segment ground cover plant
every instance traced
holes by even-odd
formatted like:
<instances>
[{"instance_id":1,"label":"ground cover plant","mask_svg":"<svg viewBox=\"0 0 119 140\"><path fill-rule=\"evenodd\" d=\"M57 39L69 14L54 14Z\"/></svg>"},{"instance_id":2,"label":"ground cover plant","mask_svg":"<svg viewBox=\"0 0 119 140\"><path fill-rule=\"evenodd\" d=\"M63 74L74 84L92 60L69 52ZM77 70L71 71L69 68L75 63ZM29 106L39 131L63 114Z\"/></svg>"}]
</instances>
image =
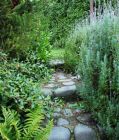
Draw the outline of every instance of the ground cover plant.
<instances>
[{"instance_id":1,"label":"ground cover plant","mask_svg":"<svg viewBox=\"0 0 119 140\"><path fill-rule=\"evenodd\" d=\"M71 66L71 67L76 66L78 70L78 73L82 75L81 76L82 81L79 86L79 91L82 98L87 102L86 107L87 110L93 112L93 115L95 119L102 127L106 133L107 139L110 140L118 140L119 138L119 134L118 132L119 128L119 124L118 120L119 116L119 75L119 45L118 40L119 30L119 26L118 21L119 23L118 6L114 10L111 5L110 7L109 5L104 9L103 13L98 13L97 12L98 16L93 18L91 22L87 19L78 24L77 25L74 31L71 35L67 43L70 50L69 51L68 57L65 57L68 59L70 55L72 55L71 59L73 59L73 63L72 64L68 61ZM77 57L75 58L76 53ZM69 53L72 52L72 54Z\"/></svg>"},{"instance_id":2,"label":"ground cover plant","mask_svg":"<svg viewBox=\"0 0 119 140\"><path fill-rule=\"evenodd\" d=\"M46 62L49 56L49 52L51 46L49 42L49 33L46 34L47 26L45 23L42 27L41 19L44 17L42 12L38 10L37 3L38 5L38 1L19 1L16 5L8 0L0 1L1 14L0 18L1 20L0 25L2 29L0 33L0 43L1 41L0 48L0 139L7 139L11 140L16 139L39 139L46 140L49 134L52 127L52 121L45 127L44 122L47 117L48 111L45 109L50 106L45 102L50 102L50 98L43 98L40 88L40 84L50 76L51 70L47 68ZM49 120L52 119L50 115ZM44 103L41 104L42 100Z\"/></svg>"}]
</instances>

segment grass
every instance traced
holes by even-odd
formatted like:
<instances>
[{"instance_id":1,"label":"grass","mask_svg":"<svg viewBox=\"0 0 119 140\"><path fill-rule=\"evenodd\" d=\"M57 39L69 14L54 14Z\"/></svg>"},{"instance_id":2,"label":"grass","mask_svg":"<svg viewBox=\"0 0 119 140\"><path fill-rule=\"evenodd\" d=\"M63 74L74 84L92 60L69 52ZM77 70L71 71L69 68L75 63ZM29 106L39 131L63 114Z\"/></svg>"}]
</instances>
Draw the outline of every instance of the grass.
<instances>
[{"instance_id":1,"label":"grass","mask_svg":"<svg viewBox=\"0 0 119 140\"><path fill-rule=\"evenodd\" d=\"M53 48L50 55L51 55L50 58L53 59L64 59L64 55L65 51L63 48Z\"/></svg>"}]
</instances>

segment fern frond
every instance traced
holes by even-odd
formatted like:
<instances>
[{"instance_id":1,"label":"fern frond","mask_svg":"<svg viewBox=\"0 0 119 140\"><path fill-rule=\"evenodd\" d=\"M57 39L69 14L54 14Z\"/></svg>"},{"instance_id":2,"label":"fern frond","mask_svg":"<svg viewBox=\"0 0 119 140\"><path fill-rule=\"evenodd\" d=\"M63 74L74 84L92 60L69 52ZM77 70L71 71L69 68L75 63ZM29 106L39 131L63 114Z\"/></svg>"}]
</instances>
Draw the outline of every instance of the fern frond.
<instances>
[{"instance_id":1,"label":"fern frond","mask_svg":"<svg viewBox=\"0 0 119 140\"><path fill-rule=\"evenodd\" d=\"M26 114L27 118L25 122L25 126L21 127L20 124L20 120L16 111L4 108L3 106L2 109L2 110L4 118L4 122L2 123L0 123L0 136L5 140L29 140L33 139L38 140L47 140L50 132L53 125L53 121L50 121L46 127L44 128L40 127L40 123L43 121L44 117L43 111L43 107L44 106L40 105L38 106L32 110L31 109L27 115Z\"/></svg>"},{"instance_id":2,"label":"fern frond","mask_svg":"<svg viewBox=\"0 0 119 140\"><path fill-rule=\"evenodd\" d=\"M17 112L13 110L7 109L3 107L2 106L2 111L4 119L4 123L1 123L0 126L0 133L3 139L7 140L11 140L10 139L12 136L12 140L17 139L17 140L20 139L21 135L21 131L19 123L20 122Z\"/></svg>"},{"instance_id":3,"label":"fern frond","mask_svg":"<svg viewBox=\"0 0 119 140\"><path fill-rule=\"evenodd\" d=\"M29 112L27 115L28 118L26 120L24 129L24 133L23 134L24 138L22 139L26 139L27 138L28 139L33 138L36 133L38 133L40 124L44 118L43 112L42 108L43 110L43 106L41 105L38 106Z\"/></svg>"},{"instance_id":4,"label":"fern frond","mask_svg":"<svg viewBox=\"0 0 119 140\"><path fill-rule=\"evenodd\" d=\"M37 135L36 134L35 140L48 140L49 135L53 126L53 120L51 120L47 125L45 128L41 129Z\"/></svg>"},{"instance_id":5,"label":"fern frond","mask_svg":"<svg viewBox=\"0 0 119 140\"><path fill-rule=\"evenodd\" d=\"M1 123L0 126L0 134L3 140L10 140L10 139L8 135L9 133L8 132L9 130L6 131L6 127L4 123Z\"/></svg>"}]
</instances>

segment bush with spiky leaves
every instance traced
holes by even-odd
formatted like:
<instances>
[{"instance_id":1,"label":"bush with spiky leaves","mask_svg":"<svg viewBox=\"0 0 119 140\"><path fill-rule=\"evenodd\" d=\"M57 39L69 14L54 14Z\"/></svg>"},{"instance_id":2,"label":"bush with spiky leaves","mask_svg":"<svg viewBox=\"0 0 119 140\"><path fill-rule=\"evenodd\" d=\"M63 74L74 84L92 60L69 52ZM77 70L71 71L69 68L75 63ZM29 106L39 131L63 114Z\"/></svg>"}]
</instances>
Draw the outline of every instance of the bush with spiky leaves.
<instances>
[{"instance_id":1,"label":"bush with spiky leaves","mask_svg":"<svg viewBox=\"0 0 119 140\"><path fill-rule=\"evenodd\" d=\"M22 124L20 118L16 111L4 108L3 106L2 108L3 120L0 124L0 138L6 140L33 140L31 139L40 140L47 140L50 132L53 125L52 121L49 122L46 127L44 127L41 125L43 121L44 117L43 111L43 107L40 103L40 105L36 107L32 110L28 110L26 117L26 119Z\"/></svg>"},{"instance_id":2,"label":"bush with spiky leaves","mask_svg":"<svg viewBox=\"0 0 119 140\"><path fill-rule=\"evenodd\" d=\"M94 116L100 124L105 130L108 136L108 139L112 140L116 140L118 132L117 134L115 131L117 128L119 113L119 109L118 111L119 105L119 45L118 41L119 29L119 23L118 25L119 20L118 15L115 14L118 10L113 11L113 9L105 9L104 14L99 16L92 22L88 25L87 25L89 29L86 37L86 41L84 41L80 44L82 45L80 49L80 58L79 71L81 74L82 78L82 82L80 88L80 92L83 98L85 98L87 102L87 106L94 114Z\"/></svg>"},{"instance_id":3,"label":"bush with spiky leaves","mask_svg":"<svg viewBox=\"0 0 119 140\"><path fill-rule=\"evenodd\" d=\"M119 114L119 23L119 14L118 16L119 11L118 6L114 10L110 5L109 7L105 7L104 11L103 9L103 14L97 13L98 16L93 18L91 22L87 22L90 20L84 20L81 24L77 25L75 30L73 34L71 36L71 41L69 38L69 44L74 51L72 51L73 55L75 53L79 55L78 57L77 55L76 63L80 63L78 65L78 73L81 75L82 81L79 86L79 90L81 97L85 99L87 103L86 108L87 110L92 112L94 116L94 117L97 121L104 129L107 135L109 140L118 140L119 132L117 131L119 128L119 120L118 122Z\"/></svg>"}]
</instances>

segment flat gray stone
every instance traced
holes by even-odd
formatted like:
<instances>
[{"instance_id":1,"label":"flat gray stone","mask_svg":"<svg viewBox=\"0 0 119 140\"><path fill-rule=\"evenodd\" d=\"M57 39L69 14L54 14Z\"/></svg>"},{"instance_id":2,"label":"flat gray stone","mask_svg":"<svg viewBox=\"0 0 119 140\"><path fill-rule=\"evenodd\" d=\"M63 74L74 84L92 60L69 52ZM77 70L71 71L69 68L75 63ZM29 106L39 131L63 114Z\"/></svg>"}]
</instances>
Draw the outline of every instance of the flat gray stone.
<instances>
[{"instance_id":1,"label":"flat gray stone","mask_svg":"<svg viewBox=\"0 0 119 140\"><path fill-rule=\"evenodd\" d=\"M55 82L55 80L50 80L49 82L50 84L54 84Z\"/></svg>"},{"instance_id":2,"label":"flat gray stone","mask_svg":"<svg viewBox=\"0 0 119 140\"><path fill-rule=\"evenodd\" d=\"M73 80L71 79L59 79L58 82L71 82Z\"/></svg>"},{"instance_id":3,"label":"flat gray stone","mask_svg":"<svg viewBox=\"0 0 119 140\"><path fill-rule=\"evenodd\" d=\"M57 77L61 80L63 80L67 78L63 75L58 75Z\"/></svg>"},{"instance_id":4,"label":"flat gray stone","mask_svg":"<svg viewBox=\"0 0 119 140\"><path fill-rule=\"evenodd\" d=\"M71 109L65 109L64 108L63 113L65 117L69 117L73 116L73 114Z\"/></svg>"},{"instance_id":5,"label":"flat gray stone","mask_svg":"<svg viewBox=\"0 0 119 140\"><path fill-rule=\"evenodd\" d=\"M54 76L49 80L53 80L54 81L55 80L55 76Z\"/></svg>"},{"instance_id":6,"label":"flat gray stone","mask_svg":"<svg viewBox=\"0 0 119 140\"><path fill-rule=\"evenodd\" d=\"M90 122L91 120L91 114L89 113L82 113L84 114L80 114L77 118L78 121L80 122L87 123L85 122Z\"/></svg>"},{"instance_id":7,"label":"flat gray stone","mask_svg":"<svg viewBox=\"0 0 119 140\"><path fill-rule=\"evenodd\" d=\"M71 79L78 80L82 79L81 78L80 75L76 75L78 76L72 76Z\"/></svg>"},{"instance_id":8,"label":"flat gray stone","mask_svg":"<svg viewBox=\"0 0 119 140\"><path fill-rule=\"evenodd\" d=\"M58 60L51 60L49 63L50 66L58 66L56 67L64 65L64 60L60 60L56 59Z\"/></svg>"},{"instance_id":9,"label":"flat gray stone","mask_svg":"<svg viewBox=\"0 0 119 140\"><path fill-rule=\"evenodd\" d=\"M55 90L54 91L54 95L57 97L63 97L73 95L76 91L76 86L74 85L70 86L65 86L58 88Z\"/></svg>"},{"instance_id":10,"label":"flat gray stone","mask_svg":"<svg viewBox=\"0 0 119 140\"><path fill-rule=\"evenodd\" d=\"M69 121L65 119L61 118L59 118L57 122L57 126L64 126L69 125Z\"/></svg>"},{"instance_id":11,"label":"flat gray stone","mask_svg":"<svg viewBox=\"0 0 119 140\"><path fill-rule=\"evenodd\" d=\"M51 89L47 88L43 88L42 90L41 88L41 92L42 92L44 96L52 96L53 94Z\"/></svg>"},{"instance_id":12,"label":"flat gray stone","mask_svg":"<svg viewBox=\"0 0 119 140\"><path fill-rule=\"evenodd\" d=\"M56 119L60 118L61 116L61 114L56 112L53 114L53 118Z\"/></svg>"},{"instance_id":13,"label":"flat gray stone","mask_svg":"<svg viewBox=\"0 0 119 140\"><path fill-rule=\"evenodd\" d=\"M51 83L46 85L43 87L49 88L53 88L57 86L56 84Z\"/></svg>"},{"instance_id":14,"label":"flat gray stone","mask_svg":"<svg viewBox=\"0 0 119 140\"><path fill-rule=\"evenodd\" d=\"M75 82L71 81L67 81L69 82L63 82L63 85L66 86L70 86L75 84Z\"/></svg>"},{"instance_id":15,"label":"flat gray stone","mask_svg":"<svg viewBox=\"0 0 119 140\"><path fill-rule=\"evenodd\" d=\"M78 124L75 128L74 130L75 140L97 140L96 132L91 128L87 126L82 124Z\"/></svg>"},{"instance_id":16,"label":"flat gray stone","mask_svg":"<svg viewBox=\"0 0 119 140\"><path fill-rule=\"evenodd\" d=\"M48 84L43 87L49 88L51 88L55 87L55 84L51 84L53 83L49 84Z\"/></svg>"},{"instance_id":17,"label":"flat gray stone","mask_svg":"<svg viewBox=\"0 0 119 140\"><path fill-rule=\"evenodd\" d=\"M71 136L69 129L62 127L54 127L52 130L48 140L70 140L70 134Z\"/></svg>"},{"instance_id":18,"label":"flat gray stone","mask_svg":"<svg viewBox=\"0 0 119 140\"><path fill-rule=\"evenodd\" d=\"M77 79L77 76L72 76L71 79Z\"/></svg>"},{"instance_id":19,"label":"flat gray stone","mask_svg":"<svg viewBox=\"0 0 119 140\"><path fill-rule=\"evenodd\" d=\"M77 75L77 79L80 80L81 78L81 76L79 75Z\"/></svg>"},{"instance_id":20,"label":"flat gray stone","mask_svg":"<svg viewBox=\"0 0 119 140\"><path fill-rule=\"evenodd\" d=\"M56 108L54 111L54 112L59 113L61 112L61 108Z\"/></svg>"},{"instance_id":21,"label":"flat gray stone","mask_svg":"<svg viewBox=\"0 0 119 140\"><path fill-rule=\"evenodd\" d=\"M83 110L79 109L77 109L72 112L76 115L77 115L81 114ZM77 118L78 120L78 117Z\"/></svg>"}]
</instances>

